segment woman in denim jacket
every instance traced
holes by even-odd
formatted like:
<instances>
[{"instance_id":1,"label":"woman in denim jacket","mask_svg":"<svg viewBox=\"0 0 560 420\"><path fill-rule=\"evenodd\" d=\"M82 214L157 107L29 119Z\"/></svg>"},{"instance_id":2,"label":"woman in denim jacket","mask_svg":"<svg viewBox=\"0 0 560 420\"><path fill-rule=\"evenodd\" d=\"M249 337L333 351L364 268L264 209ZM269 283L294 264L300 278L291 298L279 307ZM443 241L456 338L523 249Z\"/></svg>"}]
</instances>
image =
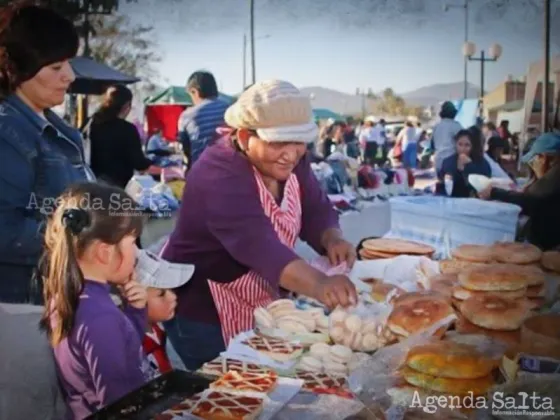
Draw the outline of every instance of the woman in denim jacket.
<instances>
[{"instance_id":1,"label":"woman in denim jacket","mask_svg":"<svg viewBox=\"0 0 560 420\"><path fill-rule=\"evenodd\" d=\"M50 9L34 6L13 4L0 9L0 301L13 303L32 302L41 303L40 287L32 279L43 245L43 223L46 214L52 211L61 192L72 183L90 179L90 172L84 162L82 141L79 132L69 126L49 109L63 103L68 88L75 78L69 59L77 54L79 39L73 24Z\"/></svg>"}]
</instances>

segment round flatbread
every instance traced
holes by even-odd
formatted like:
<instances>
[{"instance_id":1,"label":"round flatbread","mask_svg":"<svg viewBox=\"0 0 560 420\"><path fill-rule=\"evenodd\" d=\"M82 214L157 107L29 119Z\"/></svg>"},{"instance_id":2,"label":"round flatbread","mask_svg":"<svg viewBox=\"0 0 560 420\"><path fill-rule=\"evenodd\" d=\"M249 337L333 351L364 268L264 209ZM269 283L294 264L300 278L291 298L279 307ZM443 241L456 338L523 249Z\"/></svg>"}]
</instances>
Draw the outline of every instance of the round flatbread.
<instances>
[{"instance_id":1,"label":"round flatbread","mask_svg":"<svg viewBox=\"0 0 560 420\"><path fill-rule=\"evenodd\" d=\"M544 269L557 273L560 273L560 251L548 251L543 253L541 260L541 264Z\"/></svg>"},{"instance_id":2,"label":"round flatbread","mask_svg":"<svg viewBox=\"0 0 560 420\"><path fill-rule=\"evenodd\" d=\"M495 244L491 247L491 251L495 260L502 263L519 264L531 264L539 262L542 256L542 251L537 247L531 244L516 242L500 242Z\"/></svg>"},{"instance_id":3,"label":"round flatbread","mask_svg":"<svg viewBox=\"0 0 560 420\"><path fill-rule=\"evenodd\" d=\"M363 242L362 245L363 249L368 251L379 252L389 254L401 254L424 255L430 255L434 253L435 249L428 245L400 239L386 238L379 238L375 239L370 239Z\"/></svg>"},{"instance_id":4,"label":"round flatbread","mask_svg":"<svg viewBox=\"0 0 560 420\"><path fill-rule=\"evenodd\" d=\"M451 253L453 258L463 261L479 263L489 263L493 261L493 256L490 247L486 246L478 245L469 245L465 244L458 247L454 249Z\"/></svg>"}]
</instances>

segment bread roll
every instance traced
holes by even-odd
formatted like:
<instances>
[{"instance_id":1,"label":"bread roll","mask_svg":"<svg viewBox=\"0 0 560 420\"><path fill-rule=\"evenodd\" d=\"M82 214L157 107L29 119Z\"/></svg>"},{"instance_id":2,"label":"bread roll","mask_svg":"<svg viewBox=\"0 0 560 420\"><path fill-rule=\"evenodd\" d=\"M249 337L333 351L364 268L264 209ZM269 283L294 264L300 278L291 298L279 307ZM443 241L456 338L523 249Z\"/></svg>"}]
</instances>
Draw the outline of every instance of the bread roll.
<instances>
[{"instance_id":1,"label":"bread roll","mask_svg":"<svg viewBox=\"0 0 560 420\"><path fill-rule=\"evenodd\" d=\"M557 273L560 273L560 251L548 251L543 253L541 260L541 264L544 269Z\"/></svg>"},{"instance_id":2,"label":"bread roll","mask_svg":"<svg viewBox=\"0 0 560 420\"><path fill-rule=\"evenodd\" d=\"M460 334L469 335L483 335L502 342L509 345L517 345L520 341L521 334L519 329L512 331L504 331L492 330L480 327L467 320L464 316L460 315L455 323L455 331Z\"/></svg>"},{"instance_id":3,"label":"bread roll","mask_svg":"<svg viewBox=\"0 0 560 420\"><path fill-rule=\"evenodd\" d=\"M354 350L359 350L357 351L363 350L362 347L363 334L362 334L359 332L357 332L354 337L351 345L350 348Z\"/></svg>"},{"instance_id":4,"label":"bread roll","mask_svg":"<svg viewBox=\"0 0 560 420\"><path fill-rule=\"evenodd\" d=\"M493 330L511 331L519 329L524 321L529 315L529 308L527 302L523 299L512 300L493 295L488 295L465 300L461 305L461 312L470 322L481 327Z\"/></svg>"},{"instance_id":5,"label":"bread roll","mask_svg":"<svg viewBox=\"0 0 560 420\"><path fill-rule=\"evenodd\" d=\"M457 285L458 281L457 275L453 274L440 274L435 276L428 278L428 283L429 289L436 292L449 299L451 298L452 294L452 288Z\"/></svg>"},{"instance_id":6,"label":"bread roll","mask_svg":"<svg viewBox=\"0 0 560 420\"><path fill-rule=\"evenodd\" d=\"M545 284L546 277L544 272L539 266L531 265L525 265L521 266L517 266L520 271L527 274L527 286L536 286Z\"/></svg>"},{"instance_id":7,"label":"bread roll","mask_svg":"<svg viewBox=\"0 0 560 420\"><path fill-rule=\"evenodd\" d=\"M378 302L385 302L389 294L393 293L394 297L404 293L404 290L394 285L387 283L381 282L377 282L372 285L371 295L373 299ZM394 298L390 300L394 301Z\"/></svg>"},{"instance_id":8,"label":"bread roll","mask_svg":"<svg viewBox=\"0 0 560 420\"><path fill-rule=\"evenodd\" d=\"M462 261L472 262L479 263L489 263L493 261L493 257L490 246L476 245L462 245L451 251L452 257Z\"/></svg>"},{"instance_id":9,"label":"bread roll","mask_svg":"<svg viewBox=\"0 0 560 420\"><path fill-rule=\"evenodd\" d=\"M369 352L374 351L378 349L382 346L382 343L380 339L377 335L373 334L366 334L364 335L363 335L361 347L363 351L365 351Z\"/></svg>"},{"instance_id":10,"label":"bread roll","mask_svg":"<svg viewBox=\"0 0 560 420\"><path fill-rule=\"evenodd\" d=\"M280 319L277 323L277 327L281 330L291 334L305 334L309 332L305 326L301 323L295 320L285 319Z\"/></svg>"},{"instance_id":11,"label":"bread roll","mask_svg":"<svg viewBox=\"0 0 560 420\"><path fill-rule=\"evenodd\" d=\"M463 271L477 267L481 267L487 264L481 263L475 263L453 259L449 259L447 260L441 260L439 263L440 272L443 274L458 274Z\"/></svg>"},{"instance_id":12,"label":"bread roll","mask_svg":"<svg viewBox=\"0 0 560 420\"><path fill-rule=\"evenodd\" d=\"M348 315L345 311L338 309L337 309L330 314L329 318L331 323L340 323L344 322L344 321Z\"/></svg>"},{"instance_id":13,"label":"bread roll","mask_svg":"<svg viewBox=\"0 0 560 420\"><path fill-rule=\"evenodd\" d=\"M280 299L275 301L268 305L266 309L271 314L273 318L277 319L281 317L289 314L293 314L296 310L294 302L288 299Z\"/></svg>"},{"instance_id":14,"label":"bread roll","mask_svg":"<svg viewBox=\"0 0 560 420\"><path fill-rule=\"evenodd\" d=\"M329 327L329 318L325 315L322 316L317 319L316 318L316 323L317 329L322 330L328 329Z\"/></svg>"},{"instance_id":15,"label":"bread roll","mask_svg":"<svg viewBox=\"0 0 560 420\"><path fill-rule=\"evenodd\" d=\"M255 308L253 315L254 315L254 319L256 327L265 328L275 328L275 323L273 318L267 310L261 307L257 307L259 308Z\"/></svg>"},{"instance_id":16,"label":"bread roll","mask_svg":"<svg viewBox=\"0 0 560 420\"><path fill-rule=\"evenodd\" d=\"M323 371L323 363L319 360L313 357L309 356L303 356L300 361L298 365L298 368L306 371L313 372L322 373Z\"/></svg>"},{"instance_id":17,"label":"bread roll","mask_svg":"<svg viewBox=\"0 0 560 420\"><path fill-rule=\"evenodd\" d=\"M527 288L520 289L511 291L494 291L490 292L484 291L470 290L460 286L456 286L452 289L453 297L456 299L463 301L470 298L474 297L478 297L485 296L491 294L505 298L510 299L516 299L523 298L527 292Z\"/></svg>"},{"instance_id":18,"label":"bread roll","mask_svg":"<svg viewBox=\"0 0 560 420\"><path fill-rule=\"evenodd\" d=\"M333 345L330 349L330 357L332 361L339 363L344 364L348 363L351 358L353 353L351 349L347 346L341 345Z\"/></svg>"},{"instance_id":19,"label":"bread roll","mask_svg":"<svg viewBox=\"0 0 560 420\"><path fill-rule=\"evenodd\" d=\"M491 251L494 258L497 262L515 264L532 264L540 261L542 256L542 251L537 247L531 244L516 242L498 242L491 247Z\"/></svg>"},{"instance_id":20,"label":"bread roll","mask_svg":"<svg viewBox=\"0 0 560 420\"><path fill-rule=\"evenodd\" d=\"M427 298L412 300L407 303L396 305L390 315L387 324L393 333L407 337L412 334L422 331L429 327L435 323L454 313L450 304L440 299L427 297Z\"/></svg>"},{"instance_id":21,"label":"bread roll","mask_svg":"<svg viewBox=\"0 0 560 420\"><path fill-rule=\"evenodd\" d=\"M337 327L334 327L329 330L329 334L333 341L337 343L341 342L344 338L345 334L345 332L343 328L339 326L335 326Z\"/></svg>"},{"instance_id":22,"label":"bread roll","mask_svg":"<svg viewBox=\"0 0 560 420\"><path fill-rule=\"evenodd\" d=\"M466 289L484 291L512 291L525 289L530 282L532 276L530 272L526 270L521 270L519 266L503 264L494 264L475 268L462 272L458 276L459 284Z\"/></svg>"},{"instance_id":23,"label":"bread roll","mask_svg":"<svg viewBox=\"0 0 560 420\"><path fill-rule=\"evenodd\" d=\"M344 320L344 325L347 330L352 333L356 333L360 331L362 327L362 321L360 317L356 315L350 315Z\"/></svg>"},{"instance_id":24,"label":"bread roll","mask_svg":"<svg viewBox=\"0 0 560 420\"><path fill-rule=\"evenodd\" d=\"M316 321L321 318L325 316L324 310L320 308L309 308L302 311L304 312L310 316L310 317Z\"/></svg>"},{"instance_id":25,"label":"bread roll","mask_svg":"<svg viewBox=\"0 0 560 420\"><path fill-rule=\"evenodd\" d=\"M422 300L426 298L435 299L440 301L444 303L448 303L450 301L445 296L438 292L434 291L418 291L416 292L407 292L395 298L393 302L394 307L410 303L418 300Z\"/></svg>"},{"instance_id":26,"label":"bread roll","mask_svg":"<svg viewBox=\"0 0 560 420\"><path fill-rule=\"evenodd\" d=\"M456 395L468 395L472 392L476 396L481 395L485 395L487 392L495 383L492 375L480 378L472 379L457 379L438 377L419 372L408 367L405 367L400 370L403 377L409 384L428 390Z\"/></svg>"},{"instance_id":27,"label":"bread roll","mask_svg":"<svg viewBox=\"0 0 560 420\"><path fill-rule=\"evenodd\" d=\"M484 377L490 374L498 365L499 361L489 359L478 352L474 346L456 343L451 341L439 341L441 342L427 344L414 347L408 353L406 361L407 366L419 372L431 375L445 378L464 379L474 379Z\"/></svg>"},{"instance_id":28,"label":"bread roll","mask_svg":"<svg viewBox=\"0 0 560 420\"><path fill-rule=\"evenodd\" d=\"M317 359L321 360L330 353L330 347L328 344L324 343L315 343L310 347L309 352L310 356L311 356Z\"/></svg>"},{"instance_id":29,"label":"bread roll","mask_svg":"<svg viewBox=\"0 0 560 420\"><path fill-rule=\"evenodd\" d=\"M329 374L336 377L346 377L348 374L348 369L346 365L338 363L332 362L328 362L323 366L325 373Z\"/></svg>"}]
</instances>

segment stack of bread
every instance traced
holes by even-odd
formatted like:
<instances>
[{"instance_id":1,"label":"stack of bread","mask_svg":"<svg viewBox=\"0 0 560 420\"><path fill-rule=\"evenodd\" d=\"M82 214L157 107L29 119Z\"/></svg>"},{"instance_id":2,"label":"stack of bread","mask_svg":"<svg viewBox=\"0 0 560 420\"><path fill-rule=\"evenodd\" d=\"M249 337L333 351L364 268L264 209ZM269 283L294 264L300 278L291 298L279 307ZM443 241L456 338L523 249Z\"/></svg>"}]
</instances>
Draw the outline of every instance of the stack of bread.
<instances>
[{"instance_id":1,"label":"stack of bread","mask_svg":"<svg viewBox=\"0 0 560 420\"><path fill-rule=\"evenodd\" d=\"M412 335L422 332L429 328L433 325L455 313L448 298L441 294L435 291L421 291L419 292L411 292L405 293L396 298L393 303L393 309L387 321L387 325L392 334L399 340L405 339ZM435 335L441 338L449 326L443 326L436 331Z\"/></svg>"},{"instance_id":2,"label":"stack of bread","mask_svg":"<svg viewBox=\"0 0 560 420\"><path fill-rule=\"evenodd\" d=\"M394 258L400 255L407 255L431 257L434 253L435 249L428 245L400 239L384 238L378 238L376 239L369 239L362 242L361 247L359 251L359 255L362 260L370 260Z\"/></svg>"},{"instance_id":3,"label":"stack of bread","mask_svg":"<svg viewBox=\"0 0 560 420\"><path fill-rule=\"evenodd\" d=\"M495 384L493 372L499 365L499 360L492 359L479 352L476 347L451 341L439 341L414 347L408 352L405 363L400 372L405 381L424 394L438 394L450 397L470 395L477 396L485 395L490 388Z\"/></svg>"},{"instance_id":4,"label":"stack of bread","mask_svg":"<svg viewBox=\"0 0 560 420\"><path fill-rule=\"evenodd\" d=\"M303 356L297 366L297 369L309 372L328 374L337 377L345 377L355 368L361 363L369 358L368 354L360 353L355 353L348 347L341 345L330 345L323 343L316 343L311 346L309 352Z\"/></svg>"},{"instance_id":5,"label":"stack of bread","mask_svg":"<svg viewBox=\"0 0 560 420\"><path fill-rule=\"evenodd\" d=\"M458 301L457 306L461 313L456 325L456 329L459 333L468 334L485 334L509 343L515 343L519 341L521 326L534 307L532 300L544 290L544 274L537 268L530 266L526 267L510 264L489 264L483 267L477 267L461 272L458 277L459 283L453 290L453 297Z\"/></svg>"},{"instance_id":6,"label":"stack of bread","mask_svg":"<svg viewBox=\"0 0 560 420\"><path fill-rule=\"evenodd\" d=\"M368 279L368 284L371 285L371 290L370 295L372 299L376 302L384 303L382 302L392 303L394 299L401 295L405 292L402 288L392 284L383 282L382 280L376 279Z\"/></svg>"},{"instance_id":7,"label":"stack of bread","mask_svg":"<svg viewBox=\"0 0 560 420\"><path fill-rule=\"evenodd\" d=\"M560 251L548 251L543 253L541 260L541 264L542 268L548 272L555 274L560 274Z\"/></svg>"},{"instance_id":8,"label":"stack of bread","mask_svg":"<svg viewBox=\"0 0 560 420\"><path fill-rule=\"evenodd\" d=\"M385 325L374 318L362 317L339 308L332 312L329 317L329 325L330 323L329 333L331 338L334 343L343 345L355 351L372 352L394 340L393 336L385 327Z\"/></svg>"},{"instance_id":9,"label":"stack of bread","mask_svg":"<svg viewBox=\"0 0 560 420\"><path fill-rule=\"evenodd\" d=\"M271 303L265 308L260 307L255 309L254 314L255 326L260 329L279 329L288 334L307 334L317 332L328 334L329 326L329 321L322 308L311 308L303 310L297 309L294 302L288 299L280 299Z\"/></svg>"}]
</instances>

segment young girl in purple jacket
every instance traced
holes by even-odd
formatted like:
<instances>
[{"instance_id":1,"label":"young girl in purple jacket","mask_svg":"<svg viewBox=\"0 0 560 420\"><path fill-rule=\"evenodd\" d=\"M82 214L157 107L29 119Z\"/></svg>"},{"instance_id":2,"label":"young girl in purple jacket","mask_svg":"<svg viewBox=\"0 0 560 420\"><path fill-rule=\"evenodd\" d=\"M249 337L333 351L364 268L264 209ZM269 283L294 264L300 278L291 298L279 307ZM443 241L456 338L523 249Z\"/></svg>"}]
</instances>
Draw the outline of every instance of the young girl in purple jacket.
<instances>
[{"instance_id":1,"label":"young girl in purple jacket","mask_svg":"<svg viewBox=\"0 0 560 420\"><path fill-rule=\"evenodd\" d=\"M142 229L143 219L140 212L135 212L134 201L123 191L117 188L90 183L72 186L59 198L56 210L49 220L45 235L44 286L45 311L41 323L52 343L59 378L73 419L82 419L143 385L145 381L142 368L145 361L141 344L147 327L146 308L147 292L133 277L137 250L135 242ZM119 288L124 301L122 312L113 302L110 295L111 283Z\"/></svg>"}]
</instances>

